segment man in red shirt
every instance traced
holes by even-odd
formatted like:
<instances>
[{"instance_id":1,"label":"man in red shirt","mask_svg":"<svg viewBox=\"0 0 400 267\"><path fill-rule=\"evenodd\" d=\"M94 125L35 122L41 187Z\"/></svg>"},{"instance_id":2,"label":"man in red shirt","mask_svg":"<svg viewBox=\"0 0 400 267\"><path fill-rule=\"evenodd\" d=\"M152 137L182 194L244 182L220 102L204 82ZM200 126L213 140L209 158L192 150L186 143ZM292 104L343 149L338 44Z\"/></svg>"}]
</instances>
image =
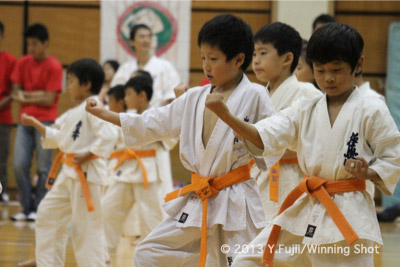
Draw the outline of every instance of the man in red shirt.
<instances>
[{"instance_id":1,"label":"man in red shirt","mask_svg":"<svg viewBox=\"0 0 400 267\"><path fill-rule=\"evenodd\" d=\"M3 23L0 22L0 138L0 183L3 189L0 195L0 201L5 202L9 202L8 189L7 162L9 151L10 135L12 127L13 121L11 110L11 74L17 61L17 59L12 55L4 51L3 50L3 45L4 33L5 29Z\"/></svg>"},{"instance_id":2,"label":"man in red shirt","mask_svg":"<svg viewBox=\"0 0 400 267\"><path fill-rule=\"evenodd\" d=\"M46 125L51 125L58 116L57 111L59 97L59 93L62 88L62 67L58 60L51 56L48 50L49 41L49 37L47 29L44 25L38 23L30 26L25 31L24 36L26 39L28 54L19 60L12 74L11 79L13 83L12 88L12 98L21 104L21 114L25 113L34 117ZM36 212L39 202L44 196L46 192L45 184L51 164L52 151L43 149L41 145L41 134L32 127L24 126L19 122L15 140L13 166L18 187L19 200L22 206L23 211L11 217L12 220L25 220L34 221L36 218ZM38 180L35 192L32 191L30 179L30 172L31 162L34 150L36 150L36 160ZM36 194L34 199L32 193Z\"/></svg>"}]
</instances>

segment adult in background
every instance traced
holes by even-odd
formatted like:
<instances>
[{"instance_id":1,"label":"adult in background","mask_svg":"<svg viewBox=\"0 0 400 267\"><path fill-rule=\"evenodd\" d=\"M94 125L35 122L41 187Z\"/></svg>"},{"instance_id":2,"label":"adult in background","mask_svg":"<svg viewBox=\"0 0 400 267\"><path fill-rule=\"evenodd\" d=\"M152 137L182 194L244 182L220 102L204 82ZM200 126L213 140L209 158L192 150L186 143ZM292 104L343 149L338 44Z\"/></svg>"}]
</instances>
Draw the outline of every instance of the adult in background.
<instances>
[{"instance_id":1,"label":"adult in background","mask_svg":"<svg viewBox=\"0 0 400 267\"><path fill-rule=\"evenodd\" d=\"M12 95L13 99L21 104L21 110L20 114L26 114L32 116L47 126L51 125L57 117L57 113L59 94L62 88L62 67L58 60L53 57L48 51L49 43L49 36L47 28L42 24L37 23L28 27L24 33L27 45L28 55L23 57L18 61L11 77L13 83L12 88ZM44 150L41 145L41 133L32 127L23 125L18 122L17 132L15 140L13 166L18 188L19 200L23 210L10 218L13 220L18 221L24 220L35 221L37 208L41 200L45 195L47 191L45 184L49 170L51 166L52 150ZM33 154L36 150L36 164L38 179L36 187L33 193L30 177L30 171Z\"/></svg>"}]
</instances>

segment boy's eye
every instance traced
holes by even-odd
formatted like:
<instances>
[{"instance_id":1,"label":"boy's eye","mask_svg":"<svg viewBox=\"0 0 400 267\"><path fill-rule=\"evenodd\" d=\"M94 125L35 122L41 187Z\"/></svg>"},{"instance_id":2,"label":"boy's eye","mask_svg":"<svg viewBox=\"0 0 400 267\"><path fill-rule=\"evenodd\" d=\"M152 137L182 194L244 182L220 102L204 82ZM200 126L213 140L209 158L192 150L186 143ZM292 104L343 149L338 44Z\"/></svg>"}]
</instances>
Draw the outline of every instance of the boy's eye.
<instances>
[{"instance_id":1,"label":"boy's eye","mask_svg":"<svg viewBox=\"0 0 400 267\"><path fill-rule=\"evenodd\" d=\"M204 62L205 58L205 57L201 57L201 58Z\"/></svg>"},{"instance_id":2,"label":"boy's eye","mask_svg":"<svg viewBox=\"0 0 400 267\"><path fill-rule=\"evenodd\" d=\"M213 61L217 60L217 58L209 58Z\"/></svg>"},{"instance_id":3,"label":"boy's eye","mask_svg":"<svg viewBox=\"0 0 400 267\"><path fill-rule=\"evenodd\" d=\"M315 70L319 73L323 73L325 71L321 70Z\"/></svg>"},{"instance_id":4,"label":"boy's eye","mask_svg":"<svg viewBox=\"0 0 400 267\"><path fill-rule=\"evenodd\" d=\"M261 52L261 55L267 55L267 52Z\"/></svg>"},{"instance_id":5,"label":"boy's eye","mask_svg":"<svg viewBox=\"0 0 400 267\"><path fill-rule=\"evenodd\" d=\"M334 72L338 72L342 70L344 68L337 68L339 69L334 69Z\"/></svg>"}]
</instances>

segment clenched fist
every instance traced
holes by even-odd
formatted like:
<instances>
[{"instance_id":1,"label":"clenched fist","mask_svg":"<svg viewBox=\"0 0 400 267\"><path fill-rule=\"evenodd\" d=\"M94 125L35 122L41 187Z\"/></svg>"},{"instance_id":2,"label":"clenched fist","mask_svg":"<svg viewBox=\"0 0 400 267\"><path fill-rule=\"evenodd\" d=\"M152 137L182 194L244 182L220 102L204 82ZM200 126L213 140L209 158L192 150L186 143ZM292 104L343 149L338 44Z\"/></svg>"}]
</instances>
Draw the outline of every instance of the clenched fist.
<instances>
[{"instance_id":1,"label":"clenched fist","mask_svg":"<svg viewBox=\"0 0 400 267\"><path fill-rule=\"evenodd\" d=\"M86 108L85 106L86 111L96 116L99 116L105 109L103 105L95 99L93 98L88 98L86 101Z\"/></svg>"},{"instance_id":2,"label":"clenched fist","mask_svg":"<svg viewBox=\"0 0 400 267\"><path fill-rule=\"evenodd\" d=\"M205 103L206 107L212 111L219 117L221 117L227 114L229 114L229 111L223 99L223 97L221 94L217 93L212 93L208 95L207 96L206 101Z\"/></svg>"},{"instance_id":3,"label":"clenched fist","mask_svg":"<svg viewBox=\"0 0 400 267\"><path fill-rule=\"evenodd\" d=\"M183 94L189 89L188 85L185 84L185 83L181 83L177 85L174 89L175 97L177 98Z\"/></svg>"}]
</instances>

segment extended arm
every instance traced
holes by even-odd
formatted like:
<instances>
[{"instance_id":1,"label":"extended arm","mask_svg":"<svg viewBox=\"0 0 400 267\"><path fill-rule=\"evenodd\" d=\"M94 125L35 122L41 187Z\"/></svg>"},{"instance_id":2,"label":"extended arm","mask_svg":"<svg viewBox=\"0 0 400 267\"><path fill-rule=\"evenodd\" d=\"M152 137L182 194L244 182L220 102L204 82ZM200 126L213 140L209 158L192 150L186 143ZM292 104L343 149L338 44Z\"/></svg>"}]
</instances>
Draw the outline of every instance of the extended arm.
<instances>
[{"instance_id":1,"label":"extended arm","mask_svg":"<svg viewBox=\"0 0 400 267\"><path fill-rule=\"evenodd\" d=\"M92 98L88 98L86 102L86 111L99 118L106 121L114 124L121 127L121 123L120 121L119 114L106 109L99 102Z\"/></svg>"},{"instance_id":2,"label":"extended arm","mask_svg":"<svg viewBox=\"0 0 400 267\"><path fill-rule=\"evenodd\" d=\"M22 114L21 121L23 125L28 126L34 127L36 129L44 136L42 137L46 137L46 126L39 121L35 118L26 114Z\"/></svg>"}]
</instances>

